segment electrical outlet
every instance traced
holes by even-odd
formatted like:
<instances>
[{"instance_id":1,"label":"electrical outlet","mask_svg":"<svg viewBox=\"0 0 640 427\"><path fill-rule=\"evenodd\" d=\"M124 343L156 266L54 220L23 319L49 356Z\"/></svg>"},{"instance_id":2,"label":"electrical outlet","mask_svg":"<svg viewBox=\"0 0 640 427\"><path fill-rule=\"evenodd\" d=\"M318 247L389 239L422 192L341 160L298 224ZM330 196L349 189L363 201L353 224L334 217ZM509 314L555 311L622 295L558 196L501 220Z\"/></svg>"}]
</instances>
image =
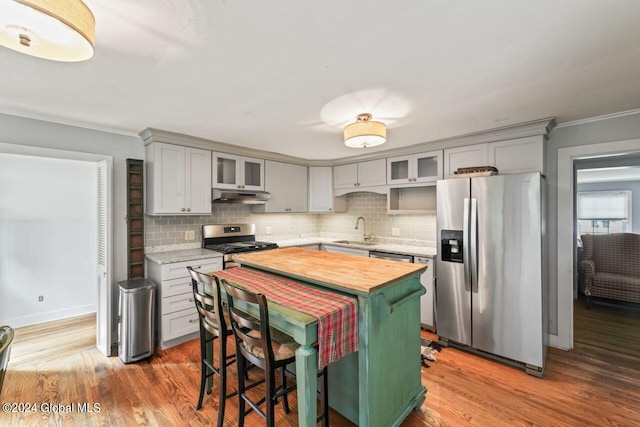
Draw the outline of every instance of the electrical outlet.
<instances>
[{"instance_id":1,"label":"electrical outlet","mask_svg":"<svg viewBox=\"0 0 640 427\"><path fill-rule=\"evenodd\" d=\"M38 300L39 302L43 302L44 298L42 295L40 296L38 296Z\"/></svg>"},{"instance_id":2,"label":"electrical outlet","mask_svg":"<svg viewBox=\"0 0 640 427\"><path fill-rule=\"evenodd\" d=\"M266 227L265 228L265 234L267 235L271 235L272 233L272 227L268 226Z\"/></svg>"},{"instance_id":3,"label":"electrical outlet","mask_svg":"<svg viewBox=\"0 0 640 427\"><path fill-rule=\"evenodd\" d=\"M395 228L392 228L392 236L399 236L400 234L400 230L401 229L393 227Z\"/></svg>"},{"instance_id":4,"label":"electrical outlet","mask_svg":"<svg viewBox=\"0 0 640 427\"><path fill-rule=\"evenodd\" d=\"M193 230L188 230L186 231L185 232L185 240L194 240L195 238L195 231Z\"/></svg>"}]
</instances>

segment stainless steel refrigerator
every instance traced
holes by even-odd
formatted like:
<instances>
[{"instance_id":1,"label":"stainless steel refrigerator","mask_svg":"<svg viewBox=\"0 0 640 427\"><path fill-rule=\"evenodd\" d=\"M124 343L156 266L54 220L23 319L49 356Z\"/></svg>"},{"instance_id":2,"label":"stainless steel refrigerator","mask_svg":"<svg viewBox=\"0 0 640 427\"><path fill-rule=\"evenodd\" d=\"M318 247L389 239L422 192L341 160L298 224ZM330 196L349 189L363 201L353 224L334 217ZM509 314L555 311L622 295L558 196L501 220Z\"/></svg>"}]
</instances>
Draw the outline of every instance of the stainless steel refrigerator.
<instances>
[{"instance_id":1,"label":"stainless steel refrigerator","mask_svg":"<svg viewBox=\"0 0 640 427\"><path fill-rule=\"evenodd\" d=\"M437 181L437 235L440 242L437 259L436 299L438 334L442 342L457 345L524 365L527 373L542 377L548 342L547 327L547 293L543 262L544 228L544 181L539 173L528 173L442 180Z\"/></svg>"}]
</instances>

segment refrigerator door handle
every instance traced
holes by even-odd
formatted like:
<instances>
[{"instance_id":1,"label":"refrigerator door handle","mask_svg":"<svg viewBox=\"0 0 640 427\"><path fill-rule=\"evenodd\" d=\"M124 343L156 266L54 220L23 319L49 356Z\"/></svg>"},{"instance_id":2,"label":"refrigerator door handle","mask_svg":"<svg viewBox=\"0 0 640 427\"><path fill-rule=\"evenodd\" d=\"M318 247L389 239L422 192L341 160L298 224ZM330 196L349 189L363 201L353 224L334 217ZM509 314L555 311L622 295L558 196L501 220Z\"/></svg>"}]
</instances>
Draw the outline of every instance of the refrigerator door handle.
<instances>
[{"instance_id":1,"label":"refrigerator door handle","mask_svg":"<svg viewBox=\"0 0 640 427\"><path fill-rule=\"evenodd\" d=\"M463 226L463 240L462 244L463 248L463 254L464 277L465 291L471 291L470 270L470 263L469 230L469 222L470 202L470 198L464 198Z\"/></svg>"},{"instance_id":2,"label":"refrigerator door handle","mask_svg":"<svg viewBox=\"0 0 640 427\"><path fill-rule=\"evenodd\" d=\"M470 232L469 240L470 242L470 265L471 273L472 293L478 293L478 237L477 198L471 198L471 205Z\"/></svg>"}]
</instances>

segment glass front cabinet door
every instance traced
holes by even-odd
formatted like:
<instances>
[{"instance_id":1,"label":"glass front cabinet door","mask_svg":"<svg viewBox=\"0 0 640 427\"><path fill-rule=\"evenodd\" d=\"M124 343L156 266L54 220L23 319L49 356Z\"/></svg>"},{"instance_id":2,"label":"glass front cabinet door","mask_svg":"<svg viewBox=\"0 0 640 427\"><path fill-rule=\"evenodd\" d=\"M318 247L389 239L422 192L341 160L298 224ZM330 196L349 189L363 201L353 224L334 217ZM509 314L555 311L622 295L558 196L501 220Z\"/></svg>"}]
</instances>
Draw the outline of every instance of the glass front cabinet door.
<instances>
[{"instance_id":1,"label":"glass front cabinet door","mask_svg":"<svg viewBox=\"0 0 640 427\"><path fill-rule=\"evenodd\" d=\"M221 153L213 152L213 187L221 189L241 189L259 191L264 190L264 160Z\"/></svg>"},{"instance_id":2,"label":"glass front cabinet door","mask_svg":"<svg viewBox=\"0 0 640 427\"><path fill-rule=\"evenodd\" d=\"M387 158L387 184L414 184L432 182L442 178L443 174L443 163L442 165L443 155L441 150L391 158Z\"/></svg>"}]
</instances>

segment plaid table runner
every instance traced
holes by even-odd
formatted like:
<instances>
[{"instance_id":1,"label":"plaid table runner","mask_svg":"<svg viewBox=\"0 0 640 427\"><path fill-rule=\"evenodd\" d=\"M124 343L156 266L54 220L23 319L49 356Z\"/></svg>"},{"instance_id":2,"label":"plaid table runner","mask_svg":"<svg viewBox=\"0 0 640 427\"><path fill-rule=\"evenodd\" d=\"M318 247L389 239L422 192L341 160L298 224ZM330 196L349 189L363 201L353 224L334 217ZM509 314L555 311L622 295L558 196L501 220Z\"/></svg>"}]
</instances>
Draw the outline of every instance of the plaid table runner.
<instances>
[{"instance_id":1,"label":"plaid table runner","mask_svg":"<svg viewBox=\"0 0 640 427\"><path fill-rule=\"evenodd\" d=\"M217 271L210 274L255 293L261 293L266 296L267 300L314 317L318 319L318 360L319 370L349 354L358 350L358 324L357 303L356 299L301 285L299 283L245 267L237 267L229 269Z\"/></svg>"}]
</instances>

